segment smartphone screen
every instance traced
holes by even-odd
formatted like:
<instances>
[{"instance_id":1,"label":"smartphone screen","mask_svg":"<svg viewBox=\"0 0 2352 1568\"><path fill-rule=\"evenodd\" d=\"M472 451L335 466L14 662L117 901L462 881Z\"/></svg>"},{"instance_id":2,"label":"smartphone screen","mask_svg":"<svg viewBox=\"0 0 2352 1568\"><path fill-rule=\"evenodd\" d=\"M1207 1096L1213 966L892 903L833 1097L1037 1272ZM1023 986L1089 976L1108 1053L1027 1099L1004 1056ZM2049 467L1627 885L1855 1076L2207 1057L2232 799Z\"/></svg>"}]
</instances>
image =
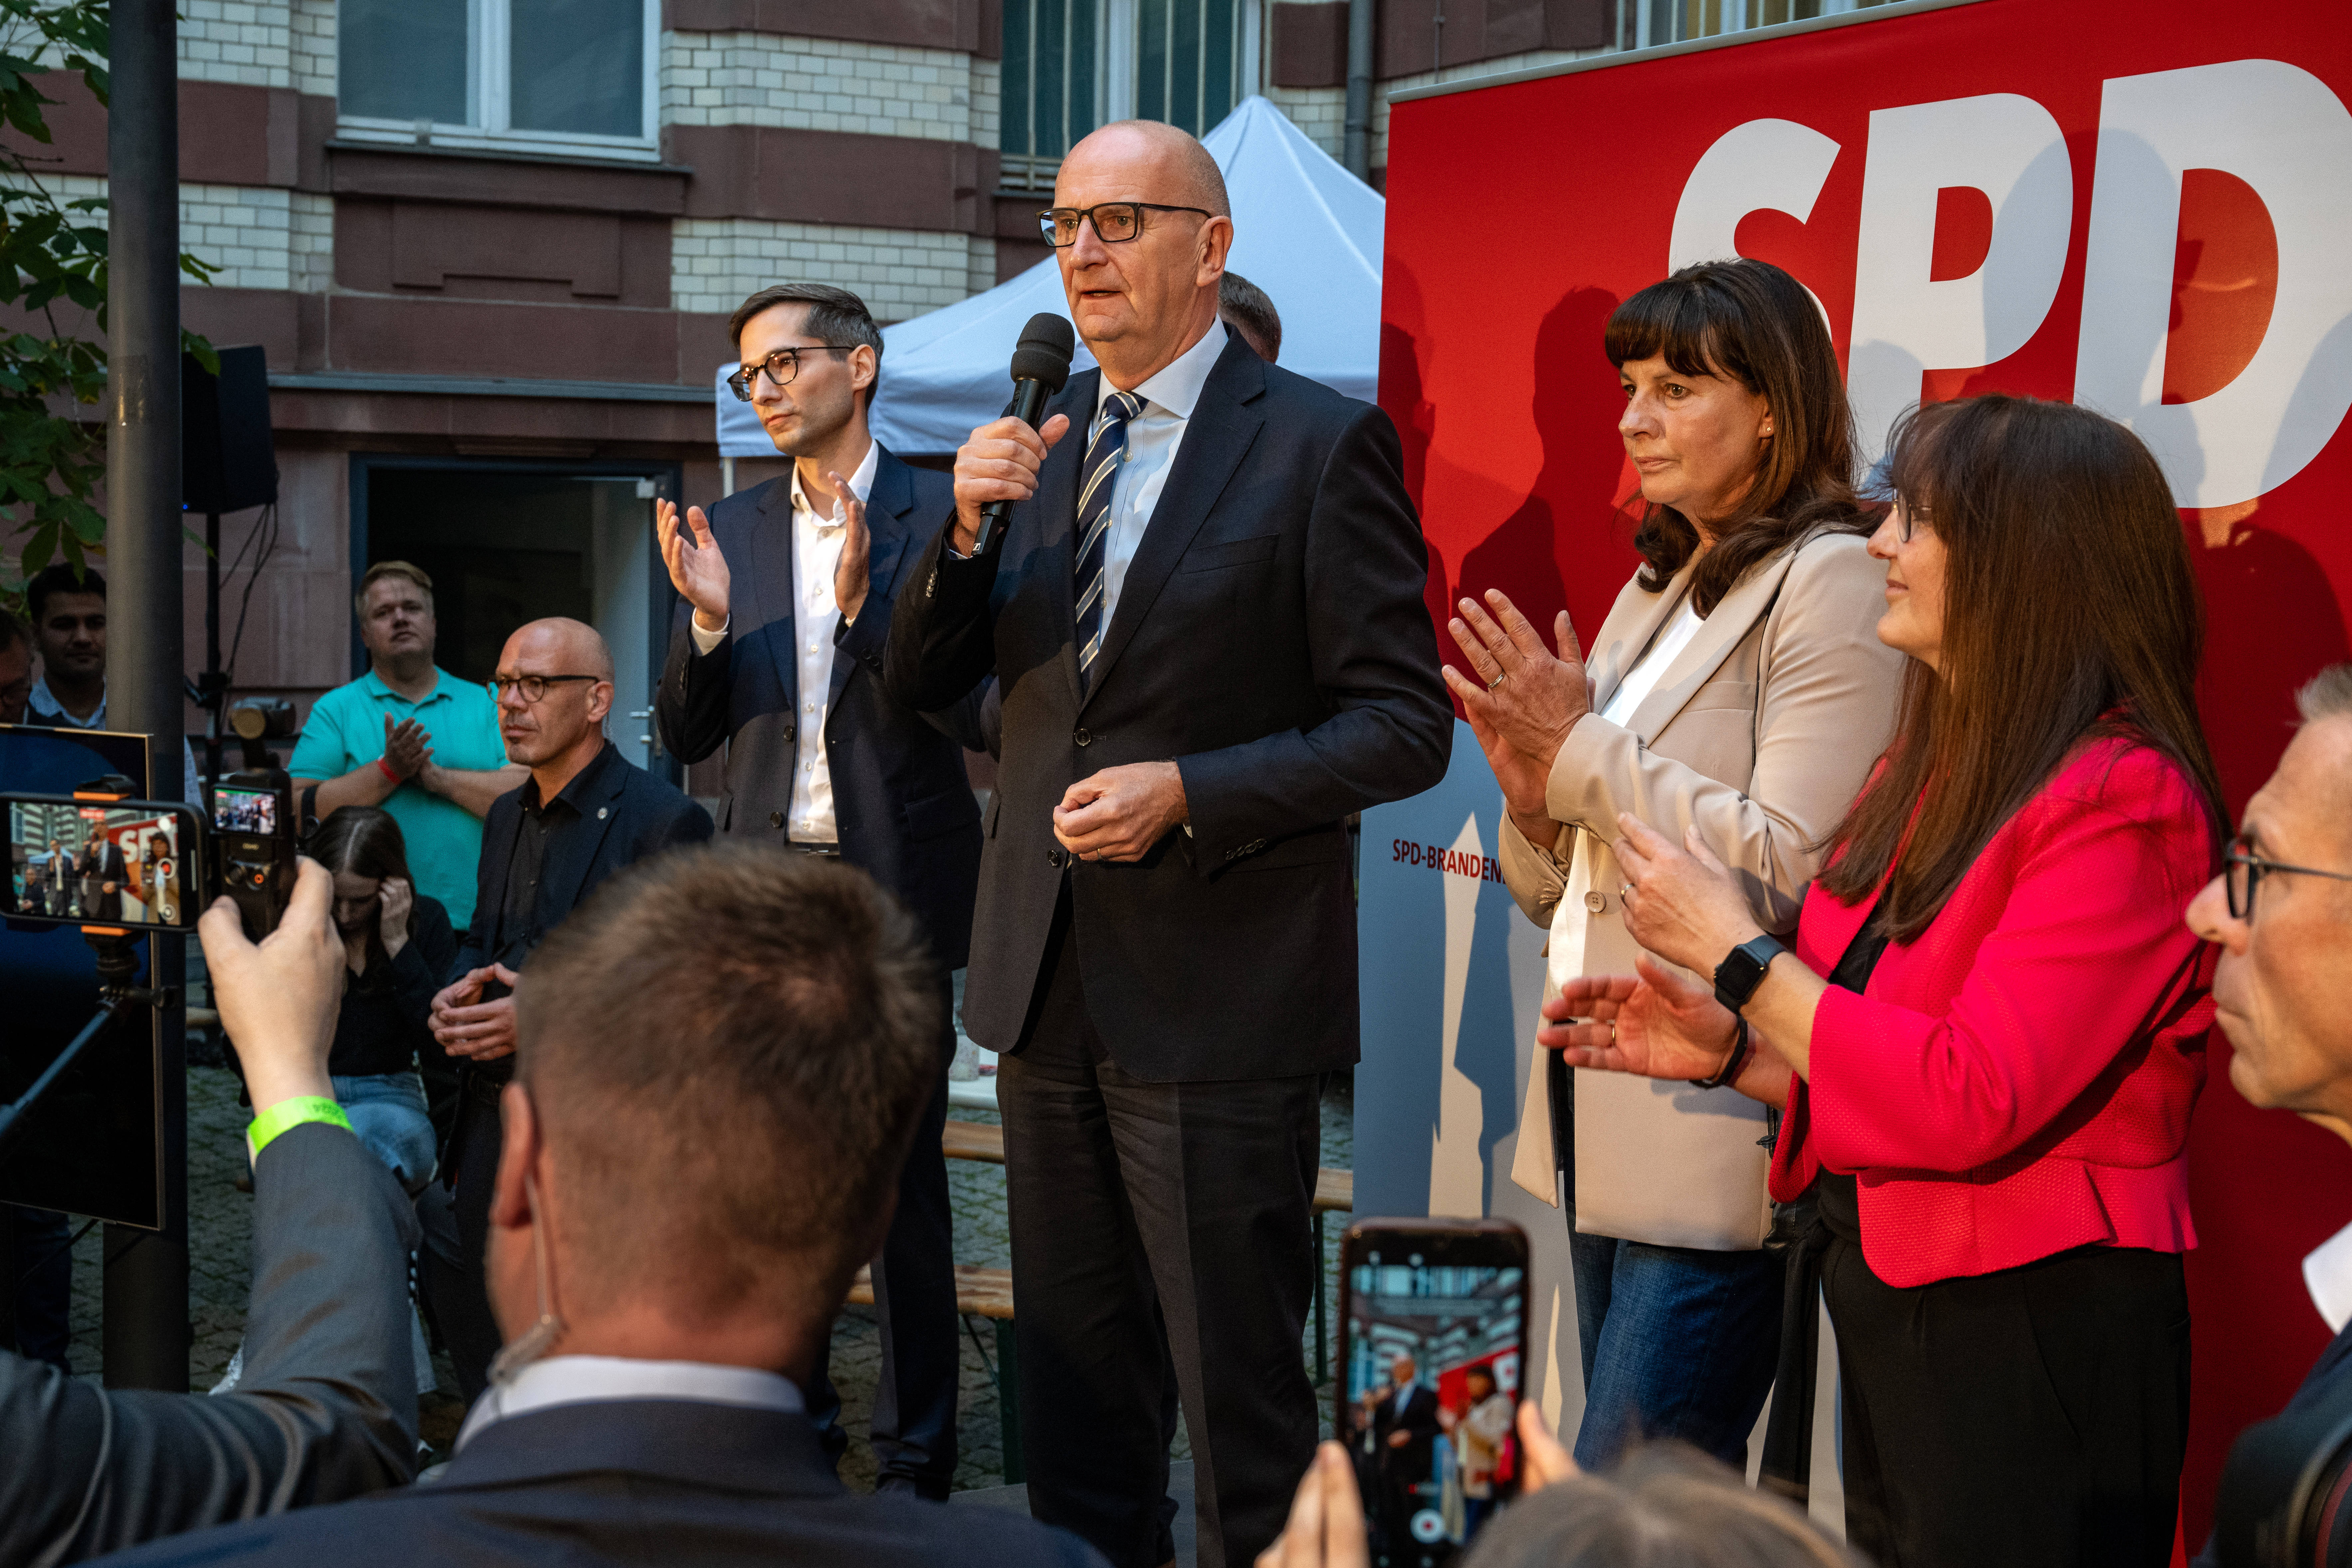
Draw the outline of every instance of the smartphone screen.
<instances>
[{"instance_id":1,"label":"smartphone screen","mask_svg":"<svg viewBox=\"0 0 2352 1568\"><path fill-rule=\"evenodd\" d=\"M276 790L260 790L219 786L213 791L214 826L219 831L261 837L276 837L278 829L278 801Z\"/></svg>"},{"instance_id":2,"label":"smartphone screen","mask_svg":"<svg viewBox=\"0 0 2352 1568\"><path fill-rule=\"evenodd\" d=\"M1356 1462L1375 1563L1387 1568L1419 1568L1448 1562L1518 1489L1520 1458L1514 1426L1522 1383L1527 1246L1524 1235L1506 1222L1373 1221L1352 1226L1342 1247L1344 1386L1337 1426Z\"/></svg>"},{"instance_id":3,"label":"smartphone screen","mask_svg":"<svg viewBox=\"0 0 2352 1568\"><path fill-rule=\"evenodd\" d=\"M191 914L182 836L194 833L196 821L171 805L148 803L101 805L59 797L9 797L7 912L13 915L104 926L180 927Z\"/></svg>"}]
</instances>

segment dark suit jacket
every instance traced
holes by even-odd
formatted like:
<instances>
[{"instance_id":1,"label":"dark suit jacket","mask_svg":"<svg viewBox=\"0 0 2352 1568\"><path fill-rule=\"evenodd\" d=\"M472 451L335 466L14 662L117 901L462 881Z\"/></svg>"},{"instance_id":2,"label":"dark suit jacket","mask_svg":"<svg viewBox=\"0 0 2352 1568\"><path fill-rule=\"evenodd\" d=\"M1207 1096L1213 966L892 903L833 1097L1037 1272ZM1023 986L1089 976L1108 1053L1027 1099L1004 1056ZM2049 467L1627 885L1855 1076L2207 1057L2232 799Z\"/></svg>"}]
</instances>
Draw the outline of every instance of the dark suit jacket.
<instances>
[{"instance_id":1,"label":"dark suit jacket","mask_svg":"<svg viewBox=\"0 0 2352 1568\"><path fill-rule=\"evenodd\" d=\"M538 934L542 937L600 884L633 862L673 845L706 841L713 832L709 814L676 788L626 762L608 742L593 782L583 773L563 793L577 795L582 820L549 836L538 908L556 912ZM523 818L521 801L525 784L495 799L485 819L474 921L449 972L450 982L489 961L510 936L503 923L509 868Z\"/></svg>"},{"instance_id":2,"label":"dark suit jacket","mask_svg":"<svg viewBox=\"0 0 2352 1568\"><path fill-rule=\"evenodd\" d=\"M1048 406L1074 423L1043 466L1038 494L1013 509L1001 550L970 562L948 554L944 527L907 573L887 658L888 685L909 707L932 708L962 697L992 672L1002 695L1002 759L991 805L964 1020L973 1039L1000 1052L1016 1048L1066 874L1088 1014L1112 1056L1129 1073L1155 1081L1294 1076L1353 1063L1359 1050L1355 917L1348 814L1432 787L1444 773L1453 722L1425 601L1426 559L1392 425L1382 412L1260 360L1234 335L1209 377L1116 605L1088 690L1078 684L1073 578L1076 480L1100 373L1078 374ZM1192 832L1173 831L1139 864L1066 863L1050 816L1070 784L1115 764L1174 759L1181 772Z\"/></svg>"},{"instance_id":3,"label":"dark suit jacket","mask_svg":"<svg viewBox=\"0 0 2352 1568\"><path fill-rule=\"evenodd\" d=\"M868 871L922 920L944 968L966 963L981 855L980 814L963 766L962 750L981 748L971 687L937 706L949 710L927 717L887 695L881 679L896 596L910 563L953 505L950 477L911 468L882 449L868 500L869 593L855 624L837 625L830 689L825 695L824 737L843 858ZM730 568L729 637L707 656L697 654L688 629L693 608L681 601L656 707L665 746L689 763L728 745L719 832L774 845L787 840L800 713L790 475L720 501L709 516L714 539Z\"/></svg>"},{"instance_id":4,"label":"dark suit jacket","mask_svg":"<svg viewBox=\"0 0 2352 1568\"><path fill-rule=\"evenodd\" d=\"M251 1298L239 1391L218 1396L105 1390L40 1363L0 1354L0 1564L63 1563L187 1530L351 1498L410 1480L418 1426L415 1373L410 1361L405 1257L419 1238L413 1207L388 1169L351 1134L331 1125L300 1124L274 1138L256 1162Z\"/></svg>"},{"instance_id":5,"label":"dark suit jacket","mask_svg":"<svg viewBox=\"0 0 2352 1568\"><path fill-rule=\"evenodd\" d=\"M2334 1405L2340 1410L2352 1391L2352 1324L2334 1336L2277 1418L2307 1416L2325 1405ZM2330 1530L2338 1541L2352 1528L2352 1502L2338 1498ZM2193 1561L2190 1568L2221 1568L2221 1559L2216 1539L2210 1535L2201 1552Z\"/></svg>"},{"instance_id":6,"label":"dark suit jacket","mask_svg":"<svg viewBox=\"0 0 2352 1568\"><path fill-rule=\"evenodd\" d=\"M1416 1384L1401 1416L1396 1410L1392 1394L1383 1398L1374 1411L1371 1424L1375 1454L1381 1477L1393 1484L1413 1485L1430 1480L1433 1473L1434 1440L1440 1430L1435 1391ZM1391 1447L1389 1438L1400 1429L1408 1435L1409 1440L1403 1447Z\"/></svg>"},{"instance_id":7,"label":"dark suit jacket","mask_svg":"<svg viewBox=\"0 0 2352 1568\"><path fill-rule=\"evenodd\" d=\"M1101 1559L1076 1540L1010 1510L845 1492L805 1417L765 1410L680 1401L629 1400L549 1407L503 1420L475 1436L435 1482L337 1509L264 1521L160 1544L119 1559L121 1563L407 1568L413 1564L562 1564L564 1568L689 1563L718 1568L789 1563L814 1568L933 1568L947 1563L1031 1568L1099 1568Z\"/></svg>"}]
</instances>

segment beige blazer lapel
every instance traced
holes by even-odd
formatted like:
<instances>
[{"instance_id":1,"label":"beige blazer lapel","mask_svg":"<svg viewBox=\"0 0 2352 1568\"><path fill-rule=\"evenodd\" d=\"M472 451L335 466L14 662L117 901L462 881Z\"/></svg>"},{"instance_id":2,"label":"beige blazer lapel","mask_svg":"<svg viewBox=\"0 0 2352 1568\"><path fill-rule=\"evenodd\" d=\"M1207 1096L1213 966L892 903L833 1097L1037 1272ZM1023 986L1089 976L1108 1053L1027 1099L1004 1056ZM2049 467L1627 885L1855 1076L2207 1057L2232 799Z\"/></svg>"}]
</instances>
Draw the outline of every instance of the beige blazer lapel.
<instances>
[{"instance_id":1,"label":"beige blazer lapel","mask_svg":"<svg viewBox=\"0 0 2352 1568\"><path fill-rule=\"evenodd\" d=\"M1770 611L1797 553L1786 549L1754 570L1714 607L1689 643L1681 650L1628 720L1625 727L1646 742L1654 739L1709 679L1752 627Z\"/></svg>"},{"instance_id":2,"label":"beige blazer lapel","mask_svg":"<svg viewBox=\"0 0 2352 1568\"><path fill-rule=\"evenodd\" d=\"M1689 584L1692 568L1687 563L1659 595L1648 595L1631 583L1623 589L1588 649L1587 668L1593 688L1592 707L1597 711L1605 708L1619 685L1679 606Z\"/></svg>"}]
</instances>

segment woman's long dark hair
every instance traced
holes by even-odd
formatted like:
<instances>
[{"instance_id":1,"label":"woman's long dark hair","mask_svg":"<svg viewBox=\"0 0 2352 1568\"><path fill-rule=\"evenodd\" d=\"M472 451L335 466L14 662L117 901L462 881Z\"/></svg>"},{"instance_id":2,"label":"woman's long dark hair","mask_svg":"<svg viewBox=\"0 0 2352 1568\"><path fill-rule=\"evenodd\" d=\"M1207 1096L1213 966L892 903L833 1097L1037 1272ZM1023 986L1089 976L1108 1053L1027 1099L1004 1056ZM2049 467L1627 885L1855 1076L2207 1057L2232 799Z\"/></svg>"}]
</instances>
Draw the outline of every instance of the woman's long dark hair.
<instances>
[{"instance_id":1,"label":"woman's long dark hair","mask_svg":"<svg viewBox=\"0 0 2352 1568\"><path fill-rule=\"evenodd\" d=\"M379 807L348 805L331 813L312 832L302 851L331 873L346 871L379 880L394 878L415 884L405 858L404 840L397 820ZM366 966L372 970L385 955L378 922L372 921L368 928Z\"/></svg>"},{"instance_id":2,"label":"woman's long dark hair","mask_svg":"<svg viewBox=\"0 0 2352 1568\"><path fill-rule=\"evenodd\" d=\"M1631 296L1612 313L1605 331L1606 355L1615 366L1662 355L1678 375L1728 377L1766 400L1775 425L1753 482L1729 516L1710 525L1717 542L1700 560L1691 584L1693 607L1702 618L1758 563L1813 531L1868 532L1874 525L1853 493L1853 416L1832 344L1818 304L1789 273L1769 263L1740 258L1695 264ZM1670 507L1648 508L1633 540L1646 564L1638 582L1646 592L1660 593L1690 559L1700 542L1696 522Z\"/></svg>"},{"instance_id":3,"label":"woman's long dark hair","mask_svg":"<svg viewBox=\"0 0 2352 1568\"><path fill-rule=\"evenodd\" d=\"M1937 914L1994 832L2039 792L2082 741L2116 735L2153 748L2176 763L2207 803L2217 863L2226 811L2193 697L2204 615L2174 499L2155 458L2129 429L2084 407L1994 394L1916 410L1896 426L1891 479L1916 524L1932 528L1946 550L1939 673L1912 660L1885 768L1826 842L1836 858L1818 883L1849 904L1868 895L1895 867L1879 917L1896 942L1914 941Z\"/></svg>"}]
</instances>

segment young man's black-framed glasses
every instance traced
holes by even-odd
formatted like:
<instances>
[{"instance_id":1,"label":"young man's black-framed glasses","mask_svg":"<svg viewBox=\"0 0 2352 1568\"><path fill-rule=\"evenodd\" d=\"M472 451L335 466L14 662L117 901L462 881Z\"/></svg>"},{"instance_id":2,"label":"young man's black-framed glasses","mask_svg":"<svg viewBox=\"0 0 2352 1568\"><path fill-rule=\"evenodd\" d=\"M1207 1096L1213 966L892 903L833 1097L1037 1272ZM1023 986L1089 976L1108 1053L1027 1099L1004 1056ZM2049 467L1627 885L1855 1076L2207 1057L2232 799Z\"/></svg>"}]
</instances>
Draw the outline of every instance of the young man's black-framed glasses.
<instances>
[{"instance_id":1,"label":"young man's black-framed glasses","mask_svg":"<svg viewBox=\"0 0 2352 1568\"><path fill-rule=\"evenodd\" d=\"M2336 880L2352 881L2352 874L2272 861L2252 852L2249 836L2241 833L2231 843L2226 858L2224 879L2230 917L2242 921L2252 920L2257 892L2263 876L2273 874L2314 876Z\"/></svg>"},{"instance_id":2,"label":"young man's black-framed glasses","mask_svg":"<svg viewBox=\"0 0 2352 1568\"><path fill-rule=\"evenodd\" d=\"M509 690L518 690L525 706L534 706L543 700L550 687L556 684L585 681L592 682L607 679L602 676L583 674L534 675L514 677L495 677L488 683L495 698L503 700Z\"/></svg>"},{"instance_id":3,"label":"young man's black-framed glasses","mask_svg":"<svg viewBox=\"0 0 2352 1568\"><path fill-rule=\"evenodd\" d=\"M780 391L795 380L800 367L800 355L807 353L851 353L856 345L814 345L782 349L772 352L758 366L740 366L725 383L740 401L751 401L754 374L762 375Z\"/></svg>"},{"instance_id":4,"label":"young man's black-framed glasses","mask_svg":"<svg viewBox=\"0 0 2352 1568\"><path fill-rule=\"evenodd\" d=\"M1058 249L1075 245L1083 223L1092 220L1098 238L1105 243L1132 241L1142 232L1144 210L1194 213L1206 217L1216 216L1198 207L1139 202L1113 202L1085 208L1064 207L1043 210L1038 215L1043 238Z\"/></svg>"}]
</instances>

